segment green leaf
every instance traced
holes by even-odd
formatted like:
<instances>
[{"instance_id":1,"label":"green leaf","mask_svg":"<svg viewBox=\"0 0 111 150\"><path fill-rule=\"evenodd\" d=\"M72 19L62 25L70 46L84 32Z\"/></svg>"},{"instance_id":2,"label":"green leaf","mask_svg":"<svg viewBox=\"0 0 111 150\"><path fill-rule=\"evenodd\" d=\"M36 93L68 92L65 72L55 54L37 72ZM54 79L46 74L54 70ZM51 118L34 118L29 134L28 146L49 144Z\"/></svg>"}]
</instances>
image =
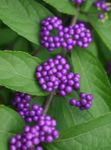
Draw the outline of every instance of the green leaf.
<instances>
[{"instance_id":1,"label":"green leaf","mask_svg":"<svg viewBox=\"0 0 111 150\"><path fill-rule=\"evenodd\" d=\"M111 112L110 114L111 106L110 102L111 92L111 88L106 74L102 66L98 60L91 53L91 49L90 51L81 49L77 49L76 51L72 51L71 57L72 59L72 63L74 70L76 73L80 73L81 77L81 91L84 92L88 92L93 94L94 95L94 99L93 106L90 110L86 111L81 111L74 107L69 106L68 101L71 97L76 97L76 95L72 95L65 97L67 98L56 97L52 103L52 107L49 113L51 114L52 112L52 116L56 118L58 123L58 129L61 131L60 134L61 135L59 140L50 145L45 145L46 149L49 150L60 150L58 149L65 150L82 150L80 149L87 150L98 150L111 149L110 141L111 135ZM73 128L68 128L71 127Z\"/></svg>"},{"instance_id":2,"label":"green leaf","mask_svg":"<svg viewBox=\"0 0 111 150\"><path fill-rule=\"evenodd\" d=\"M9 141L10 137L11 137L18 133L21 133L25 124L21 117L13 110L5 106L0 106L0 149L3 150L7 150L9 149L8 146Z\"/></svg>"},{"instance_id":3,"label":"green leaf","mask_svg":"<svg viewBox=\"0 0 111 150\"><path fill-rule=\"evenodd\" d=\"M0 46L7 44L11 44L13 41L14 43L14 41L17 37L18 35L14 32L8 28L4 28L2 29L1 27L0 32Z\"/></svg>"},{"instance_id":4,"label":"green leaf","mask_svg":"<svg viewBox=\"0 0 111 150\"><path fill-rule=\"evenodd\" d=\"M87 123L82 124L69 129L68 130L61 133L61 138L57 141L56 141L52 144L46 146L47 148L47 150L66 150L106 150L104 149L110 150L111 148L110 140L111 138L111 113L109 113L107 114L102 116Z\"/></svg>"},{"instance_id":5,"label":"green leaf","mask_svg":"<svg viewBox=\"0 0 111 150\"><path fill-rule=\"evenodd\" d=\"M98 58L98 52L97 47L95 42L93 41L89 46L89 47L85 49L88 51L96 57Z\"/></svg>"},{"instance_id":6,"label":"green leaf","mask_svg":"<svg viewBox=\"0 0 111 150\"><path fill-rule=\"evenodd\" d=\"M16 32L30 41L36 44L39 44L39 38L40 22L46 17L52 15L49 11L40 4L32 0L10 0L0 0L0 19L7 25Z\"/></svg>"},{"instance_id":7,"label":"green leaf","mask_svg":"<svg viewBox=\"0 0 111 150\"><path fill-rule=\"evenodd\" d=\"M94 38L97 46L98 52L98 56L102 64L103 64L105 68L106 70L106 66L107 62L111 60L111 52L108 48L102 41L99 37L97 33L95 31L94 36Z\"/></svg>"},{"instance_id":8,"label":"green leaf","mask_svg":"<svg viewBox=\"0 0 111 150\"><path fill-rule=\"evenodd\" d=\"M111 110L111 104L110 100L111 94L111 89L110 84L108 80L107 76L102 66L95 56L92 55L91 50L75 49L77 50L72 51L71 57L74 70L75 73L79 73L81 76L81 92L83 92L90 93L94 95L94 100L93 105L91 109L86 111L81 111L77 108L75 107L71 107L69 104L69 100L72 98L78 98L78 96L76 92L66 97L62 97L56 96L53 101L51 107L49 111L50 115L51 115L55 118L56 118L58 124L58 128L61 132L61 130L66 130L70 127L78 125L89 121L99 117L107 113ZM93 47L91 45L91 46L93 51Z\"/></svg>"},{"instance_id":9,"label":"green leaf","mask_svg":"<svg viewBox=\"0 0 111 150\"><path fill-rule=\"evenodd\" d=\"M37 55L40 59L45 60L46 60L50 57L54 57L56 55L61 53L62 49L61 48L57 49L56 48L53 52L49 53L49 52L46 48L40 47L38 50Z\"/></svg>"},{"instance_id":10,"label":"green leaf","mask_svg":"<svg viewBox=\"0 0 111 150\"><path fill-rule=\"evenodd\" d=\"M40 59L39 59L28 54L23 52L10 51L6 51L2 52L0 50L0 85L4 86L17 91L24 92L34 95L45 95L46 93L41 90L36 80L35 76L35 72L37 65L39 65L41 63Z\"/></svg>"},{"instance_id":11,"label":"green leaf","mask_svg":"<svg viewBox=\"0 0 111 150\"><path fill-rule=\"evenodd\" d=\"M92 116L92 114L90 112L86 111L83 112L78 109L79 108L71 107L69 104L69 99L74 98L74 97L78 98L77 92L76 94L75 92L73 93L72 94L65 97L57 96L54 97L51 105L49 109L48 114L49 114L54 118L57 120L57 127L59 130L60 131L67 130L69 128L82 123L84 122L88 122L89 120L93 119Z\"/></svg>"},{"instance_id":12,"label":"green leaf","mask_svg":"<svg viewBox=\"0 0 111 150\"><path fill-rule=\"evenodd\" d=\"M66 14L75 15L76 14L76 10L72 2L68 0L44 0L44 1L54 7L59 11Z\"/></svg>"},{"instance_id":13,"label":"green leaf","mask_svg":"<svg viewBox=\"0 0 111 150\"><path fill-rule=\"evenodd\" d=\"M83 22L88 22L88 20L87 16L81 13L78 15L78 20L85 21Z\"/></svg>"},{"instance_id":14,"label":"green leaf","mask_svg":"<svg viewBox=\"0 0 111 150\"><path fill-rule=\"evenodd\" d=\"M29 47L28 43L29 44L27 40L23 38L19 37L21 38L18 38L14 45L13 49L17 51L18 50L22 50L20 51L24 50L22 51L28 51L28 45Z\"/></svg>"},{"instance_id":15,"label":"green leaf","mask_svg":"<svg viewBox=\"0 0 111 150\"><path fill-rule=\"evenodd\" d=\"M94 0L87 0L84 4L83 9L82 7L83 11L85 11L86 12L90 10L91 6L93 6L93 3L96 1Z\"/></svg>"},{"instance_id":16,"label":"green leaf","mask_svg":"<svg viewBox=\"0 0 111 150\"><path fill-rule=\"evenodd\" d=\"M87 119L87 115L85 118L83 114L77 109L71 108L71 107L68 102L69 98L70 97L65 98L63 97L57 96L54 98L48 113L54 118L57 120L57 126L60 131L65 130L66 130L71 127L84 120ZM77 115L78 117L78 118L76 117Z\"/></svg>"},{"instance_id":17,"label":"green leaf","mask_svg":"<svg viewBox=\"0 0 111 150\"><path fill-rule=\"evenodd\" d=\"M30 104L32 105L33 104L37 104L43 106L44 102L46 99L46 97L44 96L36 96L38 97L33 97L31 100Z\"/></svg>"},{"instance_id":18,"label":"green leaf","mask_svg":"<svg viewBox=\"0 0 111 150\"><path fill-rule=\"evenodd\" d=\"M111 87L109 82L108 79L107 75L104 70L100 62L90 53L86 50L86 51L82 49L81 50L73 51L72 52L72 64L75 72L78 72L81 76L81 90L82 92L91 93L94 95L94 99L93 106L89 111L92 115L93 118L100 116L108 112L111 108L110 98L111 96Z\"/></svg>"},{"instance_id":19,"label":"green leaf","mask_svg":"<svg viewBox=\"0 0 111 150\"><path fill-rule=\"evenodd\" d=\"M106 20L103 24L97 17L98 16L90 16L88 17L89 21L95 30L98 34L102 40L106 45L109 49L110 51L111 49L111 39L109 35L111 34L111 21L110 20Z\"/></svg>"}]
</instances>

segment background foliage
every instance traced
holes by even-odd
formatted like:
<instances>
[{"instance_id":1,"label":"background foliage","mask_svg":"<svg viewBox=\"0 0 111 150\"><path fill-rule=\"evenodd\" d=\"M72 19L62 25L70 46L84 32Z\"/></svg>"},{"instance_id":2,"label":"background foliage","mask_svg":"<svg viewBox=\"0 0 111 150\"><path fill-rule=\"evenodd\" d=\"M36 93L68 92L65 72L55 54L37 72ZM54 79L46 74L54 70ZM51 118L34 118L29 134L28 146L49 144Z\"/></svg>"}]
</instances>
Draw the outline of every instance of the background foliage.
<instances>
[{"instance_id":1,"label":"background foliage","mask_svg":"<svg viewBox=\"0 0 111 150\"><path fill-rule=\"evenodd\" d=\"M62 18L66 24L70 23L68 19L73 15L77 15L77 10L72 3L67 0L43 0L45 1L37 0L0 0L0 71L0 118L0 150L8 150L8 141L9 137L17 133L21 132L24 124L23 120L20 117L11 107L11 101L14 91L26 92L34 96L33 103L42 103L47 95L47 94L40 89L35 80L34 74L36 66L49 57L61 52L61 49L51 53L48 53L44 48L40 46L39 40L40 24L41 20L48 16L55 15ZM49 114L58 120L58 128L60 131L60 139L56 141L50 145L43 145L46 150L106 150L104 149L111 150L111 141L110 143L111 135L111 88L110 77L108 77L105 70L106 64L111 58L111 14L109 14L109 19L104 23L102 23L97 19L95 7L92 7L93 0L88 0L81 8L81 12L77 17L83 21L87 21L92 27L93 37L94 35L94 40L90 47L84 50L85 49L76 48L72 50L71 54L67 54L67 58L69 58L73 71L77 72L81 74L81 87L82 91L88 92L94 94L94 103L92 108L88 111L81 112L81 111L75 108L71 108L68 104L68 99L74 96L77 97L78 95L74 93L64 98L58 96L54 98L53 102L49 110Z\"/></svg>"}]
</instances>

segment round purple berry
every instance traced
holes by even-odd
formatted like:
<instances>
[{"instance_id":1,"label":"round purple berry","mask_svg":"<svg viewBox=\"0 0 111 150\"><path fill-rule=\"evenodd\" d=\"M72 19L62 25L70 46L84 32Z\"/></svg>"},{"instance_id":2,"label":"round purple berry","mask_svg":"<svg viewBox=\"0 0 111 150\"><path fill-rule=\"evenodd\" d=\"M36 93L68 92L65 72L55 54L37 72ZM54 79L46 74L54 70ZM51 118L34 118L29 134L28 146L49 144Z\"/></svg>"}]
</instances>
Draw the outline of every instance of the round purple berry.
<instances>
[{"instance_id":1,"label":"round purple berry","mask_svg":"<svg viewBox=\"0 0 111 150\"><path fill-rule=\"evenodd\" d=\"M79 101L76 99L72 99L69 101L70 105L77 107L79 107L81 111L82 110L86 110L91 108L93 100L93 95L91 94L84 93L80 93L80 101Z\"/></svg>"}]
</instances>

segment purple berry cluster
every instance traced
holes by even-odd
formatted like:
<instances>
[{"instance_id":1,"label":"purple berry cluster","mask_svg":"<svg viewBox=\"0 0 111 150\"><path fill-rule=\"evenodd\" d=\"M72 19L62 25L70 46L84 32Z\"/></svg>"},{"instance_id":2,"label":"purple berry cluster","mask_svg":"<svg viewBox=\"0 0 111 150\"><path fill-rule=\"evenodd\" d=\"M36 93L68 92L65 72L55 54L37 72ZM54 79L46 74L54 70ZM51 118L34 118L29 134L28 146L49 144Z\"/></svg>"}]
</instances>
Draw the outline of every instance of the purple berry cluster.
<instances>
[{"instance_id":1,"label":"purple berry cluster","mask_svg":"<svg viewBox=\"0 0 111 150\"><path fill-rule=\"evenodd\" d=\"M72 72L71 72L67 74L66 77L65 76L63 80L61 77L61 82L58 89L58 93L62 96L66 96L68 94L72 93L74 89L75 91L76 89L76 91L80 89L80 75L79 74L75 74Z\"/></svg>"},{"instance_id":2,"label":"purple berry cluster","mask_svg":"<svg viewBox=\"0 0 111 150\"><path fill-rule=\"evenodd\" d=\"M93 40L91 32L89 29L87 29L84 23L77 23L76 25L68 27L65 27L63 30L63 36L61 46L62 44L62 48L67 49L65 50L69 51L76 46L83 48L87 48L92 41Z\"/></svg>"},{"instance_id":3,"label":"purple berry cluster","mask_svg":"<svg viewBox=\"0 0 111 150\"><path fill-rule=\"evenodd\" d=\"M30 122L28 123L35 121L35 122L39 119L37 118L43 114L43 108L40 106L36 104L33 104L31 107L30 104L31 96L25 93L21 93L19 92L15 94L13 101L13 107L14 105L16 109L21 116L23 118L24 118L25 121Z\"/></svg>"},{"instance_id":4,"label":"purple berry cluster","mask_svg":"<svg viewBox=\"0 0 111 150\"><path fill-rule=\"evenodd\" d=\"M80 5L84 3L86 1L84 0L72 0L76 5Z\"/></svg>"},{"instance_id":5,"label":"purple berry cluster","mask_svg":"<svg viewBox=\"0 0 111 150\"><path fill-rule=\"evenodd\" d=\"M57 91L61 96L65 96L70 93L74 90L78 90L80 87L80 75L72 72L70 72L70 66L65 58L60 55L57 55L54 59L50 58L45 62L37 67L36 72L36 76L37 80L39 83L42 89L48 92L50 92Z\"/></svg>"},{"instance_id":6,"label":"purple berry cluster","mask_svg":"<svg viewBox=\"0 0 111 150\"><path fill-rule=\"evenodd\" d=\"M30 106L30 108L26 113L25 118L26 122L30 122L29 123L33 122L37 122L40 116L43 115L43 109L40 105L36 104L32 104L34 105Z\"/></svg>"},{"instance_id":7,"label":"purple berry cluster","mask_svg":"<svg viewBox=\"0 0 111 150\"><path fill-rule=\"evenodd\" d=\"M43 142L50 143L59 138L59 133L56 128L57 124L56 120L55 120L49 116L45 115L43 115L39 118L38 123L39 128L40 126L40 136L41 134L40 141Z\"/></svg>"},{"instance_id":8,"label":"purple berry cluster","mask_svg":"<svg viewBox=\"0 0 111 150\"><path fill-rule=\"evenodd\" d=\"M24 119L26 121L29 123L34 123L37 125L31 126L25 126L23 133L21 135L17 135L11 138L10 143L10 150L29 150L30 148L34 148L37 150L43 150L42 146L40 145L44 143L50 143L59 138L59 133L57 129L56 128L57 125L56 120L55 120L49 116L44 114L43 109L42 107L36 104L33 104L31 107L29 101L31 100L31 96L27 94L23 93L17 93L16 92L15 97L13 101L13 104L16 108L19 113ZM27 103L27 108L26 106Z\"/></svg>"},{"instance_id":9,"label":"purple berry cluster","mask_svg":"<svg viewBox=\"0 0 111 150\"><path fill-rule=\"evenodd\" d=\"M41 34L40 38L41 40L41 44L50 51L54 51L55 48L59 48L61 47L67 51L69 52L70 51L74 48L74 46L82 47L83 48L87 48L92 41L93 40L91 32L85 25L84 23L77 23L77 24L73 26L65 27L63 25L62 20L56 17L49 17L42 21ZM50 32L54 30L56 30L57 34L56 36L52 36Z\"/></svg>"},{"instance_id":10,"label":"purple berry cluster","mask_svg":"<svg viewBox=\"0 0 111 150\"><path fill-rule=\"evenodd\" d=\"M56 129L55 126L56 128L56 121L49 116L44 115L40 117L37 125L33 126L25 126L24 129L23 133L20 135L13 136L10 141L10 150L28 150L32 148L34 148L36 150L43 150L42 146L41 145L41 144L46 143L50 143L57 139L58 139L59 135L59 133Z\"/></svg>"},{"instance_id":11,"label":"purple berry cluster","mask_svg":"<svg viewBox=\"0 0 111 150\"><path fill-rule=\"evenodd\" d=\"M71 105L77 107L81 109L79 110L86 110L91 108L93 100L93 96L90 94L84 93L80 93L80 101L79 101L76 99L71 99L70 102Z\"/></svg>"},{"instance_id":12,"label":"purple berry cluster","mask_svg":"<svg viewBox=\"0 0 111 150\"><path fill-rule=\"evenodd\" d=\"M59 35L60 37L59 32L63 29L62 20L57 18L56 16L52 17L49 17L42 21L41 26L42 24L41 32L41 36L40 34L41 38L41 44L50 51L52 51L56 48L60 48L60 40ZM55 36L52 35L51 37L51 31L54 31L54 29L57 33L57 35Z\"/></svg>"},{"instance_id":13,"label":"purple berry cluster","mask_svg":"<svg viewBox=\"0 0 111 150\"><path fill-rule=\"evenodd\" d=\"M18 112L22 117L23 118L27 117L26 116L27 111L29 110L30 104L29 103L31 99L31 96L27 94L23 93L17 92L14 97L13 100L13 104Z\"/></svg>"},{"instance_id":14,"label":"purple berry cluster","mask_svg":"<svg viewBox=\"0 0 111 150\"><path fill-rule=\"evenodd\" d=\"M108 15L107 14L111 9L111 4L106 2L105 0L98 0L95 2L95 6L98 10L102 11L98 14L98 18L101 20L103 20L107 19Z\"/></svg>"}]
</instances>

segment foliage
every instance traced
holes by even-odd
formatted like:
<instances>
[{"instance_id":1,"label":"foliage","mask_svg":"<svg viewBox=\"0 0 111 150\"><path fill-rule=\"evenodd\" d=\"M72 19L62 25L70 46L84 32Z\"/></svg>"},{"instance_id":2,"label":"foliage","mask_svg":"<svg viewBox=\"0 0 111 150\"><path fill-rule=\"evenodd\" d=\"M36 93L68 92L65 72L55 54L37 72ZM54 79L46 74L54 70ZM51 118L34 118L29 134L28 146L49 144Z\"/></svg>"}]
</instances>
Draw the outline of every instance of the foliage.
<instances>
[{"instance_id":1,"label":"foliage","mask_svg":"<svg viewBox=\"0 0 111 150\"><path fill-rule=\"evenodd\" d=\"M61 53L62 48L51 53L47 52L47 50L41 46L39 38L41 21L49 16L55 15L62 18L65 25L69 25L73 16L73 15L83 22L87 22L91 29L94 39L90 46L85 49L75 47L70 53L66 54L66 57L69 61L72 67L72 71L80 73L81 77L81 91L92 93L94 96L94 102L92 108L86 111L81 111L68 105L68 101L70 98L77 97L79 93L73 93L65 97L55 96L53 101L49 109L48 113L56 119L58 123L58 128L60 132L60 138L51 144L44 144L44 148L47 150L91 150L110 150L111 148L110 140L111 136L111 81L106 72L106 65L107 61L111 60L111 13L109 13L109 19L102 23L97 17L97 12L93 6L94 1L88 0L79 9L79 13L76 6L69 0L21 0L0 0L0 73L0 143L0 150L8 150L8 140L14 135L21 132L25 123L17 113L13 109L11 106L11 102L12 96L15 91L24 92L35 96L33 99L33 103L38 103L42 104L46 98L48 94L41 89L35 78L35 71L37 66L49 58Z\"/></svg>"}]
</instances>

